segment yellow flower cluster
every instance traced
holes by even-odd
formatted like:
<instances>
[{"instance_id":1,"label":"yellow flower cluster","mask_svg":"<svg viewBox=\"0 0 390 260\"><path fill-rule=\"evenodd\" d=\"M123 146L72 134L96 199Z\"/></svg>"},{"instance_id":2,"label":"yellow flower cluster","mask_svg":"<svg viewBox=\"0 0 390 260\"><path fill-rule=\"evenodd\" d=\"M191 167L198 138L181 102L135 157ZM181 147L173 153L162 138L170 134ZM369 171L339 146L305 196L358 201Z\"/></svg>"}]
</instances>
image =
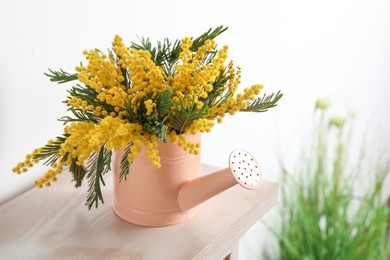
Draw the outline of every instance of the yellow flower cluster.
<instances>
[{"instance_id":1,"label":"yellow flower cluster","mask_svg":"<svg viewBox=\"0 0 390 260\"><path fill-rule=\"evenodd\" d=\"M151 163L153 167L158 168L162 167L161 166L157 148L158 146L157 142L158 140L157 136L154 134L145 133L143 137L143 141L146 148L145 154Z\"/></svg>"},{"instance_id":2,"label":"yellow flower cluster","mask_svg":"<svg viewBox=\"0 0 390 260\"><path fill-rule=\"evenodd\" d=\"M168 87L164 80L164 77L162 68L156 65L151 58L150 52L144 50L140 50L130 49L129 54L124 62L129 65L130 75L130 79L132 83L132 87L129 91L129 94L133 94L133 96L138 96L142 97L151 92L160 92Z\"/></svg>"},{"instance_id":3,"label":"yellow flower cluster","mask_svg":"<svg viewBox=\"0 0 390 260\"><path fill-rule=\"evenodd\" d=\"M50 181L55 181L55 175L59 173L62 169L63 164L69 166L73 159L77 159L76 164L81 165L89 158L91 154L99 151L100 147L106 145L107 149L119 150L124 147L132 140L133 144L139 144L139 145L132 145L131 161L136 157L141 149L140 148L140 140L147 140L141 135L142 125L129 123L118 117L113 118L113 117L108 116L96 125L92 123L81 122L75 123L65 127L64 134L70 136L61 144L61 148L58 153L59 156L57 160L58 163L53 165L51 169L39 180L36 182L37 186L42 187L42 184L50 185ZM39 151L39 150L26 157L27 163L18 165L14 171L19 171L21 166L21 171L25 171L25 165L27 166L31 164L31 160ZM63 158L68 158L63 162Z\"/></svg>"},{"instance_id":4,"label":"yellow flower cluster","mask_svg":"<svg viewBox=\"0 0 390 260\"><path fill-rule=\"evenodd\" d=\"M192 124L187 127L184 132L184 135L178 135L177 136L176 131L171 131L168 135L169 139L171 143L176 143L186 151L192 154L198 154L199 152L200 144L196 143L192 143L190 142L186 139L186 135L194 135L198 133L206 132L210 132L214 124L215 123L211 120L202 118L194 121L193 120Z\"/></svg>"},{"instance_id":5,"label":"yellow flower cluster","mask_svg":"<svg viewBox=\"0 0 390 260\"><path fill-rule=\"evenodd\" d=\"M225 102L209 108L208 111L208 115L210 119L214 120L216 119L218 123L221 123L223 118L227 112L231 115L233 115L237 112L247 107L248 101L255 101L255 96L259 94L263 86L259 84L253 86L249 88L245 88L243 94L237 94L238 85L240 84L241 74L241 70L238 66L236 72L233 62L231 61L228 66L226 74L229 75L229 79L227 83L220 91L229 94Z\"/></svg>"},{"instance_id":6,"label":"yellow flower cluster","mask_svg":"<svg viewBox=\"0 0 390 260\"><path fill-rule=\"evenodd\" d=\"M123 87L121 84L124 80L121 70L116 66L115 61L112 57L108 57L104 54L97 50L92 50L88 51L83 52L85 56L88 61L87 67L81 66L75 68L79 72L78 77L79 81L93 88L97 92L101 92L103 88L107 89L115 87Z\"/></svg>"},{"instance_id":7,"label":"yellow flower cluster","mask_svg":"<svg viewBox=\"0 0 390 260\"><path fill-rule=\"evenodd\" d=\"M88 159L91 153L99 150L98 145L91 147L89 144L89 134L92 129L96 126L91 122L77 122L65 127L64 132L66 135L70 135L65 142L61 145L61 149L59 150L59 154L62 158L67 153L69 153L68 159L66 162L67 165L70 165L72 157L78 159L77 165L82 165L84 161Z\"/></svg>"},{"instance_id":8,"label":"yellow flower cluster","mask_svg":"<svg viewBox=\"0 0 390 260\"><path fill-rule=\"evenodd\" d=\"M195 135L196 133L203 132L210 132L213 126L214 126L214 122L211 120L203 118L202 118L192 122L185 130L185 133Z\"/></svg>"},{"instance_id":9,"label":"yellow flower cluster","mask_svg":"<svg viewBox=\"0 0 390 260\"><path fill-rule=\"evenodd\" d=\"M232 76L229 79L227 86L229 92L233 94L237 92L238 86L241 82L241 68L239 67L237 67L237 71L235 70L233 61L230 61L228 68L227 74Z\"/></svg>"},{"instance_id":10,"label":"yellow flower cluster","mask_svg":"<svg viewBox=\"0 0 390 260\"><path fill-rule=\"evenodd\" d=\"M194 97L198 109L202 108L204 104L198 99L202 98L204 99L208 97L208 93L213 90L212 82L214 82L219 75L221 70L224 68L224 64L227 58L227 53L228 47L224 45L223 49L219 50L216 56L212 59L211 63L205 64L203 62L208 52L209 52L215 48L215 42L211 40L206 40L204 44L194 53L190 51L193 41L189 38L184 38L182 41L180 57L180 62L175 67L175 73L171 79L170 77L170 86L174 94L173 98L176 104L180 104L180 101L183 101L186 93L188 94L191 101Z\"/></svg>"},{"instance_id":11,"label":"yellow flower cluster","mask_svg":"<svg viewBox=\"0 0 390 260\"><path fill-rule=\"evenodd\" d=\"M44 185L48 187L51 185L51 182L55 182L57 181L57 177L56 176L62 172L63 168L63 164L61 163L55 163L52 165L52 169L48 170L44 175L43 177L33 183L37 186L37 187L42 188L43 186Z\"/></svg>"},{"instance_id":12,"label":"yellow flower cluster","mask_svg":"<svg viewBox=\"0 0 390 260\"><path fill-rule=\"evenodd\" d=\"M63 168L63 164L60 162L52 164L52 169L51 169L46 172L43 177L33 183L38 187L42 189L43 185L47 186L51 186L51 182L55 182L57 179L56 175L60 174L61 173ZM34 149L34 151L30 154L26 155L25 160L24 162L21 162L16 165L17 166L12 169L14 172L19 174L23 172L27 172L28 168L34 167L32 166L40 161L36 158L35 158L38 154L42 152L42 148L38 148L40 149ZM53 144L53 140L49 140L46 144L51 145Z\"/></svg>"},{"instance_id":13,"label":"yellow flower cluster","mask_svg":"<svg viewBox=\"0 0 390 260\"><path fill-rule=\"evenodd\" d=\"M149 99L144 102L146 109L147 109L146 116L150 116L153 112L155 107L156 107L156 104L152 101L154 100Z\"/></svg>"},{"instance_id":14,"label":"yellow flower cluster","mask_svg":"<svg viewBox=\"0 0 390 260\"><path fill-rule=\"evenodd\" d=\"M183 151L186 151L192 154L196 154L195 155L199 153L199 150L200 144L196 143L192 143L187 140L185 136L179 134L177 144L185 150Z\"/></svg>"},{"instance_id":15,"label":"yellow flower cluster","mask_svg":"<svg viewBox=\"0 0 390 260\"><path fill-rule=\"evenodd\" d=\"M236 97L236 105L232 107L229 111L230 114L233 115L241 109L245 109L247 106L247 101L253 101L255 100L255 96L259 94L261 89L263 88L263 86L259 84L255 85L254 85L249 88L245 88L244 90L244 94L237 94Z\"/></svg>"},{"instance_id":16,"label":"yellow flower cluster","mask_svg":"<svg viewBox=\"0 0 390 260\"><path fill-rule=\"evenodd\" d=\"M120 36L115 36L113 43L113 49L118 58L118 63L121 69L129 71L129 79L131 82L131 88L128 88L127 95L122 95L122 100L126 100L126 98L131 97L132 103L133 111L136 115L138 108L137 104L138 100L145 97L150 93L158 93L170 87L164 79L163 69L155 64L151 58L150 52L143 50L138 50L125 47ZM152 111L151 107L148 108L148 115ZM117 107L123 108L123 106L119 106Z\"/></svg>"},{"instance_id":17,"label":"yellow flower cluster","mask_svg":"<svg viewBox=\"0 0 390 260\"><path fill-rule=\"evenodd\" d=\"M28 167L29 168L33 167L34 164L38 163L38 159L34 159L37 154L41 152L41 151L40 147L39 149L34 149L34 150L31 154L27 154L25 157L25 159L23 162L19 162L12 170L14 172L18 174L20 174L28 171Z\"/></svg>"}]
</instances>

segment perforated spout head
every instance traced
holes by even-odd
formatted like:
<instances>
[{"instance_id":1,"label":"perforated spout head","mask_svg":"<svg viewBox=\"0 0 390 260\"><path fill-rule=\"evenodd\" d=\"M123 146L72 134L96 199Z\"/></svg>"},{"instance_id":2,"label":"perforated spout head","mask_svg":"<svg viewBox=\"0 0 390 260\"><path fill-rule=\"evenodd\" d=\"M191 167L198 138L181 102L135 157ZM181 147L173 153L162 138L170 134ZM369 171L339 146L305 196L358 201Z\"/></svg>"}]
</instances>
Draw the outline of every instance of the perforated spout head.
<instances>
[{"instance_id":1,"label":"perforated spout head","mask_svg":"<svg viewBox=\"0 0 390 260\"><path fill-rule=\"evenodd\" d=\"M229 167L217 171L197 178L186 181L180 188L178 194L178 201L179 207L183 210L187 210L203 202L238 183L243 187L251 190L256 188L259 186L262 177L259 165L251 154L243 150L237 149L230 154L229 161Z\"/></svg>"},{"instance_id":2,"label":"perforated spout head","mask_svg":"<svg viewBox=\"0 0 390 260\"><path fill-rule=\"evenodd\" d=\"M229 165L231 172L235 178L238 183L243 187L249 189L253 189L257 188L261 181L262 176L258 162L255 159L250 153L240 149L236 149L230 154L229 161Z\"/></svg>"}]
</instances>

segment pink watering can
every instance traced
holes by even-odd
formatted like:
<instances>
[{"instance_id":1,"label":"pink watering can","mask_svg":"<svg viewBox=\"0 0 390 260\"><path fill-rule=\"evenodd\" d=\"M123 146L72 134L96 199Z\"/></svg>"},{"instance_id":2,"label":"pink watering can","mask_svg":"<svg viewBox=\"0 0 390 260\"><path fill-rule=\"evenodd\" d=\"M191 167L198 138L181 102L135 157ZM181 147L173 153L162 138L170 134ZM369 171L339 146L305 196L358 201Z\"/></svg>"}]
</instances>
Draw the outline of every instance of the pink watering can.
<instances>
[{"instance_id":1,"label":"pink watering can","mask_svg":"<svg viewBox=\"0 0 390 260\"><path fill-rule=\"evenodd\" d=\"M120 163L124 151L118 151L114 165L114 200L113 207L114 211L119 217L128 222L144 226L166 226L184 222L195 216L199 210L198 205L225 190L237 184L248 189L254 189L259 186L261 179L261 174L259 166L255 159L247 152L243 150L234 150L231 154L229 160L229 167L206 175L200 175L200 155L189 154L175 144L159 143L158 149L161 160L161 168L157 169L153 168L143 152L138 155L132 165L126 181L119 181ZM186 138L191 142L200 143L200 134Z\"/></svg>"}]
</instances>

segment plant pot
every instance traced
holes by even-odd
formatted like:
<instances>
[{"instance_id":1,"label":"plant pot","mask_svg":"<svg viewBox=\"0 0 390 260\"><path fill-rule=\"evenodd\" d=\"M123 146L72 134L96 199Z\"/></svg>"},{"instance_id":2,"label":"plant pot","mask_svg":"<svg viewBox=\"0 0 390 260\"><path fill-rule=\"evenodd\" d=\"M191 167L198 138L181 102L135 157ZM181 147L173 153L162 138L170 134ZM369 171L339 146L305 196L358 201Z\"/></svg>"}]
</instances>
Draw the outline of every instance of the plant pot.
<instances>
[{"instance_id":1,"label":"plant pot","mask_svg":"<svg viewBox=\"0 0 390 260\"><path fill-rule=\"evenodd\" d=\"M200 176L200 154L196 155L190 154L186 152L176 144L159 142L158 145L159 156L161 160L161 168L157 169L152 166L145 154L145 148L144 146L131 165L129 173L126 180L119 181L120 165L124 150L118 151L115 156L113 173L114 183L114 198L113 209L117 216L126 221L135 224L145 226L164 226L176 224L184 222L190 219L196 215L198 211L197 207L184 211L179 208L178 201L178 192L182 184L188 180ZM200 143L201 139L200 134L186 137L189 141L195 143Z\"/></svg>"}]
</instances>

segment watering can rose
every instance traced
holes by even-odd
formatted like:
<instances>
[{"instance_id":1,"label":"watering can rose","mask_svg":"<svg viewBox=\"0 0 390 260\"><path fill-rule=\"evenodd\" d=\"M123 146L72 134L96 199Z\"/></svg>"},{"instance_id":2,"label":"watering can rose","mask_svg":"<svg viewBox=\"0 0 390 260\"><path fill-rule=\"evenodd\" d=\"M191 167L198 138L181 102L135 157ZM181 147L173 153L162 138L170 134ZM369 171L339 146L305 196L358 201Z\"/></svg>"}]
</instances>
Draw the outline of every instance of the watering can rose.
<instances>
[{"instance_id":1,"label":"watering can rose","mask_svg":"<svg viewBox=\"0 0 390 260\"><path fill-rule=\"evenodd\" d=\"M241 73L240 68L234 66L233 61L227 62L227 45L218 50L214 39L228 28L222 27L211 30L194 39L189 37L171 42L167 39L158 43L157 47L153 47L149 39L142 38L140 44L132 43L128 48L120 36L115 36L111 50L106 54L96 49L83 52L87 61L76 68L76 73L69 73L62 70L56 71L51 70L46 74L52 81L60 83L75 81L80 82L68 90L69 94L65 102L71 115L59 119L65 126L63 134L27 155L24 161L17 164L12 170L17 173L25 172L36 163L43 161L52 168L40 179L34 183L39 187L48 186L56 180L56 175L61 173L63 166L68 166L78 188L84 178L102 179L102 175L110 169L112 151L125 150L121 164L121 178L126 177L131 164L141 150L142 145L146 147L146 155L153 166L157 168L161 166L157 148L158 140L168 143L175 143L189 153L198 154L199 144L188 142L186 135L208 132L212 129L215 121L221 123L226 113L233 115L237 112L264 112L275 105L283 94L279 93L257 97L264 86L257 84L244 89L243 93L237 93ZM98 196L91 185L91 196ZM90 185L97 184L92 180Z\"/></svg>"}]
</instances>

